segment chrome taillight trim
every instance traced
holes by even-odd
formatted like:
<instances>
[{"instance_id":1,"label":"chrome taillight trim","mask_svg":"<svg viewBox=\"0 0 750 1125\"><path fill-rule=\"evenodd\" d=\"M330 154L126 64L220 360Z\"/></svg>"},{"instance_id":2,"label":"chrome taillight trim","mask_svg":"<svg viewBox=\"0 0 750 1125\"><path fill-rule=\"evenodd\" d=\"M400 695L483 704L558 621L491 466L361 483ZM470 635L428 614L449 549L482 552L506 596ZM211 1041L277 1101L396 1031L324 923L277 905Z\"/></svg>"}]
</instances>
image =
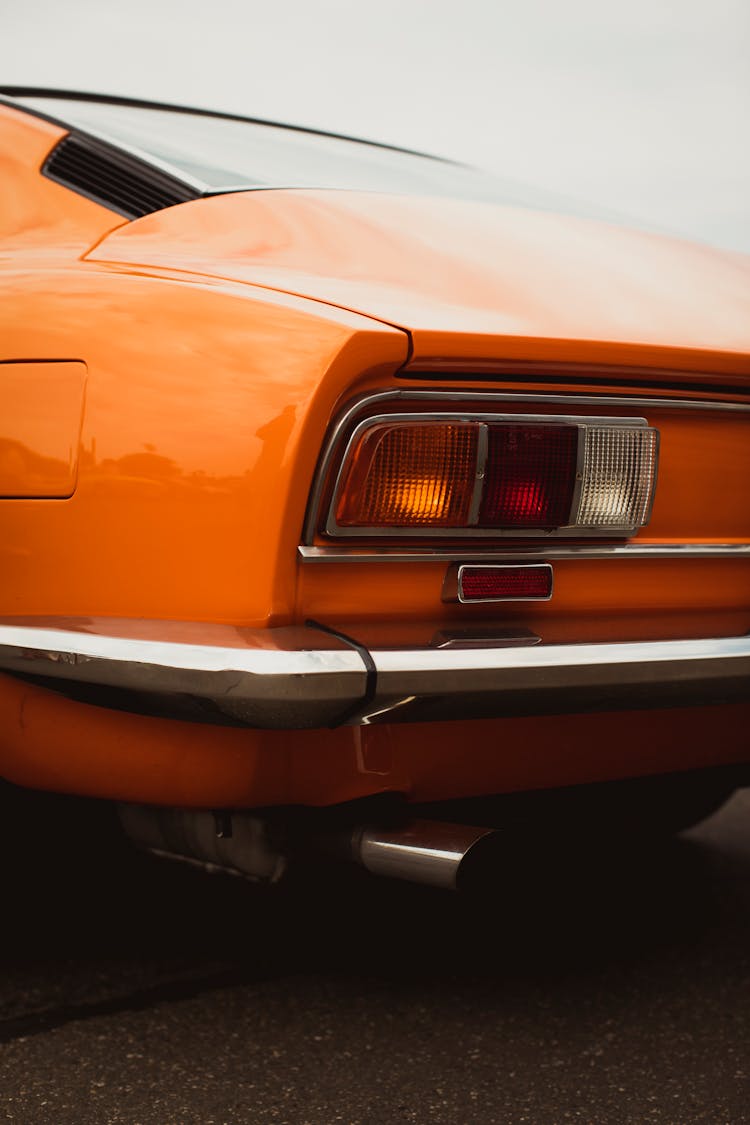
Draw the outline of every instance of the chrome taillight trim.
<instances>
[{"instance_id":1,"label":"chrome taillight trim","mask_svg":"<svg viewBox=\"0 0 750 1125\"><path fill-rule=\"evenodd\" d=\"M480 425L478 432L474 487L468 518L468 524L472 527L477 525L481 506L486 468L489 450L489 431L487 425Z\"/></svg>"},{"instance_id":2,"label":"chrome taillight trim","mask_svg":"<svg viewBox=\"0 0 750 1125\"><path fill-rule=\"evenodd\" d=\"M533 404L571 407L613 407L623 409L650 409L684 411L743 413L750 413L750 404L709 400L668 398L643 395L600 395L569 393L563 394L556 393L488 392L469 387L458 390L423 390L418 387L402 387L360 396L349 403L331 429L314 477L303 527L302 546L310 546L314 544L323 491L333 457L342 433L357 413L371 406L399 400L421 402L464 403L468 400L477 403Z\"/></svg>"},{"instance_id":3,"label":"chrome taillight trim","mask_svg":"<svg viewBox=\"0 0 750 1125\"><path fill-rule=\"evenodd\" d=\"M300 545L298 549L298 557L303 564L360 563L386 563L395 564L429 562L466 562L481 563L539 561L589 560L698 559L750 559L750 544L608 544L583 546L558 542L551 546L525 546L470 550L466 548L456 549L383 547L365 548L359 547Z\"/></svg>"},{"instance_id":4,"label":"chrome taillight trim","mask_svg":"<svg viewBox=\"0 0 750 1125\"><path fill-rule=\"evenodd\" d=\"M586 433L590 430L604 428L649 431L655 435L655 467L649 502L645 516L646 523L651 511L658 467L659 435L645 418L533 414L507 414L465 409L460 411L417 411L371 414L357 422L348 437L339 461L339 466L325 517L324 532L331 537L353 539L381 537L388 538L458 538L463 539L540 538L628 536L646 524L642 522L607 526L583 526L575 523L580 503L583 478ZM578 431L576 477L567 523L553 528L521 528L443 527L341 526L336 520L335 513L339 501L350 456L363 435L369 430L384 423L477 423L483 439L478 440L475 491L470 514L477 518L484 467L481 463L482 450L486 451L486 426L523 425L558 427L576 427ZM331 457L325 458L329 467L333 454L331 449Z\"/></svg>"}]
</instances>

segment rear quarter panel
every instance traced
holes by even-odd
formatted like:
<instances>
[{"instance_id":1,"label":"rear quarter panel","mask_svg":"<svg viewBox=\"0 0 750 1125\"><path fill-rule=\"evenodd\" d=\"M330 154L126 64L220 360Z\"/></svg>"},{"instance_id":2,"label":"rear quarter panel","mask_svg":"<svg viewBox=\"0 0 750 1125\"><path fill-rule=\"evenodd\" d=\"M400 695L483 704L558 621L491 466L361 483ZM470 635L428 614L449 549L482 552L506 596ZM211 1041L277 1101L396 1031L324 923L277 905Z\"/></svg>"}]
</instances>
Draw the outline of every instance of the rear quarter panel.
<instances>
[{"instance_id":1,"label":"rear quarter panel","mask_svg":"<svg viewBox=\"0 0 750 1125\"><path fill-rule=\"evenodd\" d=\"M0 614L33 614L135 616L264 624L291 618L295 601L296 553L309 485L327 420L342 391L363 378L389 373L406 359L406 335L351 314L278 295L189 279L155 277L74 263L69 268L0 272L0 359L75 359L86 364L88 375L76 490L69 499L0 500L0 568L3 574Z\"/></svg>"}]
</instances>

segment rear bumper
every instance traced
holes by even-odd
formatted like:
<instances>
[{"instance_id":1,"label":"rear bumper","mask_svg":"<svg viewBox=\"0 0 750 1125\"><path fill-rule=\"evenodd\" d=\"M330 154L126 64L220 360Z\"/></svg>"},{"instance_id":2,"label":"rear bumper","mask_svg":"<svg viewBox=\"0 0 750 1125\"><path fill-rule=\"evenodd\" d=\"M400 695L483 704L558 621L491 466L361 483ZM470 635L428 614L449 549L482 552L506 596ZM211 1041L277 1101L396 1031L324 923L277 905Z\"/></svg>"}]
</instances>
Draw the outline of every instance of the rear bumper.
<instances>
[{"instance_id":1,"label":"rear bumper","mask_svg":"<svg viewBox=\"0 0 750 1125\"><path fill-rule=\"evenodd\" d=\"M317 626L253 629L190 623L93 619L65 628L56 619L20 623L8 618L0 624L0 670L50 681L62 691L101 704L138 712L271 729L300 729L344 725L409 722L704 705L744 701L750 698L750 636L628 643L540 644L535 638L491 637L470 641L463 647L441 647L440 636L430 645L361 644L354 629L346 638Z\"/></svg>"}]
</instances>

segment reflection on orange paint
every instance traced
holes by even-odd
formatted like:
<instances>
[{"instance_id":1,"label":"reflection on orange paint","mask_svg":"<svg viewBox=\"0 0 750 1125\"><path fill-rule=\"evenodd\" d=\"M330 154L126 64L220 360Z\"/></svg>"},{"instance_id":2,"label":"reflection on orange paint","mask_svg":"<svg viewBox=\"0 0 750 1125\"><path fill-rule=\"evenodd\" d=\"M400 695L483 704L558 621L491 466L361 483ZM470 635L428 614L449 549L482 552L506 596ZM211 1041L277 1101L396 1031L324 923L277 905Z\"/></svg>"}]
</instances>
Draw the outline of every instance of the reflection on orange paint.
<instances>
[{"instance_id":1,"label":"reflection on orange paint","mask_svg":"<svg viewBox=\"0 0 750 1125\"><path fill-rule=\"evenodd\" d=\"M7 106L0 106L0 175L2 179L2 206L0 210L0 266L24 266L22 255L28 255L27 266L40 265L56 257L69 261L89 249L105 234L124 224L125 220L113 212L69 191L41 175L39 171L51 149L66 134L64 129ZM6 358L20 358L20 353L11 354ZM26 358L37 358L37 353L32 353ZM67 358L70 353L54 358ZM74 359L80 354L72 353Z\"/></svg>"},{"instance_id":2,"label":"reflection on orange paint","mask_svg":"<svg viewBox=\"0 0 750 1125\"><path fill-rule=\"evenodd\" d=\"M262 292L252 299L238 287L223 288L134 275L73 263L68 271L32 272L20 282L0 275L0 338L12 355L86 355L88 378L76 493L62 506L19 500L0 512L1 612L132 616L261 624L293 618L296 581L296 551L309 488L319 454L321 434L337 401L363 373L386 378L406 357L404 333L334 310L322 312L295 299Z\"/></svg>"},{"instance_id":3,"label":"reflection on orange paint","mask_svg":"<svg viewBox=\"0 0 750 1125\"><path fill-rule=\"evenodd\" d=\"M249 192L213 197L152 214L113 233L89 255L92 259L190 271L267 286L352 309L409 329L413 343L408 366L428 370L432 364L466 371L466 365L512 360L615 364L701 372L701 382L721 373L740 380L750 372L747 291L750 266L742 256L656 235L562 215L448 199L409 197L361 192L296 190Z\"/></svg>"},{"instance_id":4,"label":"reflection on orange paint","mask_svg":"<svg viewBox=\"0 0 750 1125\"><path fill-rule=\"evenodd\" d=\"M85 364L72 362L12 363L0 361L0 400L2 407L0 418L0 497L69 497L75 489L86 376Z\"/></svg>"}]
</instances>

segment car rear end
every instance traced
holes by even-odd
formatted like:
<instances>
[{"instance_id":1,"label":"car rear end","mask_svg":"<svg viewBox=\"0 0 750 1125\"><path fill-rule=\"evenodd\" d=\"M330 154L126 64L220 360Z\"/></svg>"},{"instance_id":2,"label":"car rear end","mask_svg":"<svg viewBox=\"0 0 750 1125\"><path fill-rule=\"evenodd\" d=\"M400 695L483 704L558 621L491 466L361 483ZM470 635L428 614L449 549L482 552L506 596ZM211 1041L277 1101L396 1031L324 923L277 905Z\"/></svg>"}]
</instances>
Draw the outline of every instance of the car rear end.
<instances>
[{"instance_id":1,"label":"car rear end","mask_svg":"<svg viewBox=\"0 0 750 1125\"><path fill-rule=\"evenodd\" d=\"M748 268L743 259L594 223L483 202L303 188L190 195L124 222L71 263L35 258L8 289L5 311L14 360L32 355L22 313L34 310L33 355L47 378L54 363L85 370L78 411L80 438L70 494L7 497L1 514L15 549L0 640L3 775L19 783L173 811L131 815L130 831L146 845L171 852L194 833L189 855L218 862L238 810L355 808L362 799L420 808L523 791L747 766L750 656L750 340L747 336ZM253 874L278 871L263 820L244 818ZM356 835L358 855L416 854L426 843ZM111 174L113 151L98 139L77 171Z\"/></svg>"}]
</instances>

